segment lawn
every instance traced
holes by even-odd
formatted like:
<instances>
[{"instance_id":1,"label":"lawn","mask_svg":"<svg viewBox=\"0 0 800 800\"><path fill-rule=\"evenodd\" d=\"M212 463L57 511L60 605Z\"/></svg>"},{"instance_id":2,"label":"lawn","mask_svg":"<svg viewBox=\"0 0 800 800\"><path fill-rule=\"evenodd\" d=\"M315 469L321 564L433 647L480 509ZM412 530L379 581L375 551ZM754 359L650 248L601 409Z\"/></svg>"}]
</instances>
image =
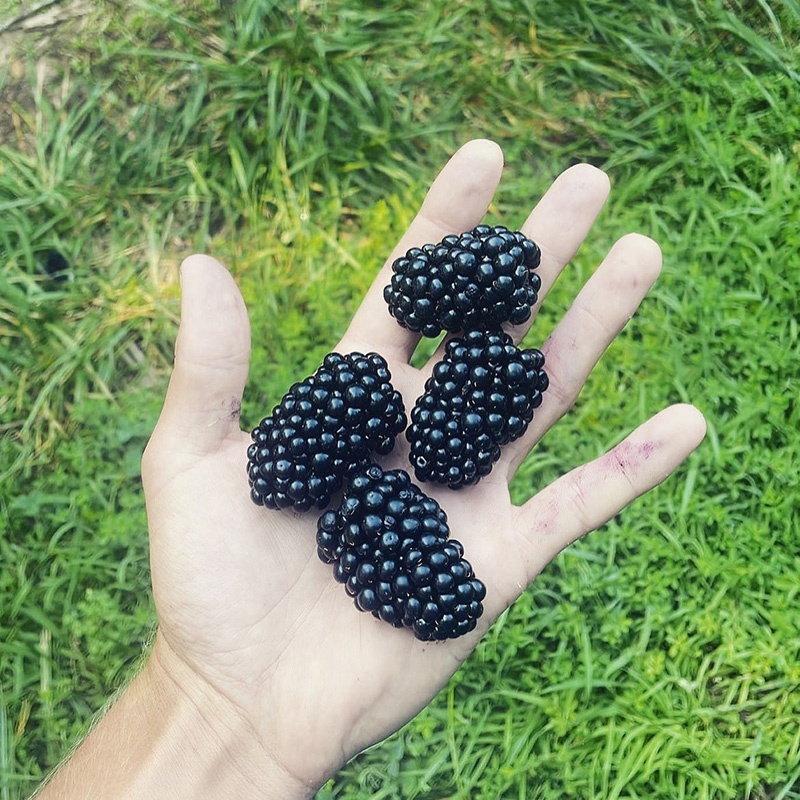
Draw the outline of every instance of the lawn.
<instances>
[{"instance_id":1,"label":"lawn","mask_svg":"<svg viewBox=\"0 0 800 800\"><path fill-rule=\"evenodd\" d=\"M800 799L800 410L800 302L795 284L800 264L800 5L794 0L673 0L633 3L605 0L315 1L99 0L53 26L4 33L0 44L0 800L26 797L66 752L110 694L132 674L154 627L139 460L163 399L178 318L177 266L190 251L207 250L231 267L246 296L254 329L254 356L242 419L249 426L336 343L366 287L447 155L469 137L488 136L502 144L508 167L489 218L516 226L556 174L580 160L603 167L613 180L612 198L583 248L551 294L529 341L539 344L616 238L634 229L659 240L665 267L656 288L596 369L575 408L530 456L512 487L519 502L562 472L603 451L667 403L692 400L709 419L709 437L677 475L591 536L565 551L503 617L432 705L392 738L358 757L318 794L321 798L559 798L749 798L756 800Z\"/></svg>"}]
</instances>

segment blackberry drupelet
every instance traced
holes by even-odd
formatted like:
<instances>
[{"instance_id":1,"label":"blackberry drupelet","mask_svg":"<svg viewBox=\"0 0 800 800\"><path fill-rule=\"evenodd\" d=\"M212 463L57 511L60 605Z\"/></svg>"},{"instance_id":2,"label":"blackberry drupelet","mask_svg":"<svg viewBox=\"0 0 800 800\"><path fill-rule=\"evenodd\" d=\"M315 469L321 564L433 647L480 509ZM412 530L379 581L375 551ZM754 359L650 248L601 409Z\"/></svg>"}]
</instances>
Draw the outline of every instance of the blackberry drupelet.
<instances>
[{"instance_id":1,"label":"blackberry drupelet","mask_svg":"<svg viewBox=\"0 0 800 800\"><path fill-rule=\"evenodd\" d=\"M253 443L248 448L248 475L253 502L273 509L290 507L304 512L312 507L325 508L352 469L365 463L374 452L384 456L393 449L395 437L405 428L406 418L401 394L393 389L386 361L378 354L351 353L346 355L332 353L326 356L321 367L311 376L293 385L269 417L263 419L252 432Z\"/></svg>"},{"instance_id":2,"label":"blackberry drupelet","mask_svg":"<svg viewBox=\"0 0 800 800\"><path fill-rule=\"evenodd\" d=\"M425 392L417 401L411 413L411 423L405 433L411 447L410 458L418 480L446 484L453 490L474 484L491 471L500 454L500 448L524 433L542 399L542 392L548 387L548 378L543 369L544 355L537 349L521 350L513 345L511 337L502 332L470 331L462 337L452 339L447 344L445 358L436 365L425 386Z\"/></svg>"},{"instance_id":3,"label":"blackberry drupelet","mask_svg":"<svg viewBox=\"0 0 800 800\"><path fill-rule=\"evenodd\" d=\"M542 280L534 271L540 264L540 248L522 233L511 231L502 226L479 225L471 231L446 237L437 244L427 244L422 248L413 248L393 263L391 283L383 290L391 314L400 325L429 337L435 337L443 330L453 332L476 329L497 329L502 323L521 324L530 318L532 305L536 302Z\"/></svg>"},{"instance_id":4,"label":"blackberry drupelet","mask_svg":"<svg viewBox=\"0 0 800 800\"><path fill-rule=\"evenodd\" d=\"M482 601L486 593L484 585L474 576L471 565L463 558L463 546L450 537L446 515L435 500L422 493L404 470L385 471L374 464L354 472L350 478L344 499L338 509L326 511L318 521L317 543L319 559L334 566L334 577L354 600L356 607L398 628L408 627L419 640L439 640L455 638L473 630L483 611Z\"/></svg>"}]
</instances>

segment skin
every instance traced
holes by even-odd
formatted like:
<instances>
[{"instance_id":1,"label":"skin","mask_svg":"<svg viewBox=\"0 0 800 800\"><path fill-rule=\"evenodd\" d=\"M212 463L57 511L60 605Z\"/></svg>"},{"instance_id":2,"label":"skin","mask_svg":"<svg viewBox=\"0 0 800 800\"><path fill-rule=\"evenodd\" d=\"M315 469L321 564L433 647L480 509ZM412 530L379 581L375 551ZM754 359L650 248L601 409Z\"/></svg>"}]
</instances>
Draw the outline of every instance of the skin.
<instances>
[{"instance_id":1,"label":"skin","mask_svg":"<svg viewBox=\"0 0 800 800\"><path fill-rule=\"evenodd\" d=\"M531 448L572 405L595 362L632 315L659 274L660 248L647 237L633 233L620 239L581 291L543 346L551 385L526 435L505 448L491 475L476 486L456 492L426 484L422 488L445 507L452 532L487 589L484 614L473 634L445 643L423 643L357 610L315 552L316 513L274 512L252 504L244 471L250 435L240 429L239 412L250 359L250 331L245 305L229 272L209 256L192 256L182 264L182 315L173 373L164 408L142 462L150 532L152 577L159 622L157 640L143 674L46 790L46 798L81 796L93 763L113 756L127 723L158 727L161 745L128 755L154 766L173 755L172 769L192 770L184 740L201 754L216 753L215 769L230 773L202 797L255 796L307 797L353 755L395 731L427 704L461 664L499 614L509 606L561 549L618 513L623 507L670 475L704 437L705 422L695 407L678 404L657 414L606 455L563 476L520 507L511 503L507 484ZM381 270L336 351L378 351L388 360L395 386L403 394L409 411L439 354L420 371L408 364L419 337L397 326L381 298L392 260L408 249L479 224L495 192L503 166L499 147L479 139L460 148L435 180L415 220ZM581 164L560 175L521 228L542 247L540 304L580 245L603 206L610 187L604 172ZM119 791L109 790L110 778L92 796L115 797L163 796L151 786L137 793L122 768ZM394 452L380 462L385 468L408 467L406 442L401 436ZM169 797L196 797L184 781ZM519 341L528 325L510 331Z\"/></svg>"}]
</instances>

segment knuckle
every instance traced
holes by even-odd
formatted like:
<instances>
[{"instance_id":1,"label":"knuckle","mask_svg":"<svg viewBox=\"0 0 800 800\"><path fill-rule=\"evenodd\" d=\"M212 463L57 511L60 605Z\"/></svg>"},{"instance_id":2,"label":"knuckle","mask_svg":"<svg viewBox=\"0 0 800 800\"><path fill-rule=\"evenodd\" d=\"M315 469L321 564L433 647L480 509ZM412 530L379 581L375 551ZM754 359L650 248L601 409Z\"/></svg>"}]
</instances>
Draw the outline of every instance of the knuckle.
<instances>
[{"instance_id":1,"label":"knuckle","mask_svg":"<svg viewBox=\"0 0 800 800\"><path fill-rule=\"evenodd\" d=\"M578 522L581 528L585 530L590 530L594 528L593 517L591 511L584 478L585 472L582 468L576 472L572 478L567 482L565 496L567 506Z\"/></svg>"},{"instance_id":2,"label":"knuckle","mask_svg":"<svg viewBox=\"0 0 800 800\"><path fill-rule=\"evenodd\" d=\"M549 379L549 385L545 394L550 404L554 402L560 407L564 407L565 412L574 402L577 392L575 387L580 384L580 376L576 374L574 366L574 359L566 358L565 347L548 347L547 349L543 349L545 353L545 371Z\"/></svg>"},{"instance_id":3,"label":"knuckle","mask_svg":"<svg viewBox=\"0 0 800 800\"><path fill-rule=\"evenodd\" d=\"M155 436L151 436L143 452L141 460L141 471L143 483L147 483L155 471L158 458L158 443Z\"/></svg>"},{"instance_id":4,"label":"knuckle","mask_svg":"<svg viewBox=\"0 0 800 800\"><path fill-rule=\"evenodd\" d=\"M633 495L638 495L639 491L634 476L634 466L623 447L617 446L609 452L606 458L610 463L614 474L618 474L628 487Z\"/></svg>"}]
</instances>

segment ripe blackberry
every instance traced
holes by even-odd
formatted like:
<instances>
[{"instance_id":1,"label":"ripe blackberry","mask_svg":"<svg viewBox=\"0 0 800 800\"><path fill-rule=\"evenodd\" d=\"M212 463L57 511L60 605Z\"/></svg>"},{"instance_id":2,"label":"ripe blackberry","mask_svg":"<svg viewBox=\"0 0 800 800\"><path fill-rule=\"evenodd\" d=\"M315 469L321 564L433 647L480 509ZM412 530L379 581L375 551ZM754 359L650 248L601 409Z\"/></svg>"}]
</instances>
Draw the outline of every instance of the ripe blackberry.
<instances>
[{"instance_id":1,"label":"ripe blackberry","mask_svg":"<svg viewBox=\"0 0 800 800\"><path fill-rule=\"evenodd\" d=\"M322 365L313 375L294 385L273 410L252 432L253 443L248 448L248 474L253 502L272 508L292 507L299 511L327 506L351 469L366 462L373 453L385 455L393 449L395 436L407 425L402 396L393 389L386 361L378 354L351 353L346 355L331 353L325 357Z\"/></svg>"},{"instance_id":2,"label":"ripe blackberry","mask_svg":"<svg viewBox=\"0 0 800 800\"><path fill-rule=\"evenodd\" d=\"M350 478L345 496L339 509L326 511L318 521L317 543L319 559L334 566L334 577L354 600L356 607L394 626L411 628L419 640L437 640L455 638L473 630L483 611L482 601L486 593L484 585L474 576L471 565L463 558L463 546L450 538L446 515L436 501L422 493L404 470L384 471L375 464L355 472Z\"/></svg>"},{"instance_id":3,"label":"ripe blackberry","mask_svg":"<svg viewBox=\"0 0 800 800\"><path fill-rule=\"evenodd\" d=\"M405 434L411 446L410 458L418 480L446 484L453 490L474 484L491 471L500 454L500 447L520 437L526 430L549 382L543 369L544 355L537 349L521 350L512 344L511 337L502 332L472 331L447 343L445 358L436 365L425 386L425 392L417 401L411 413L411 423Z\"/></svg>"},{"instance_id":4,"label":"ripe blackberry","mask_svg":"<svg viewBox=\"0 0 800 800\"><path fill-rule=\"evenodd\" d=\"M440 243L412 249L393 263L391 283L383 291L391 314L401 326L434 338L443 330L452 332L475 329L496 329L503 323L521 324L529 318L541 284L539 277L534 271L540 264L540 248L520 232L511 231L502 226L479 225L471 231L445 237Z\"/></svg>"}]
</instances>

